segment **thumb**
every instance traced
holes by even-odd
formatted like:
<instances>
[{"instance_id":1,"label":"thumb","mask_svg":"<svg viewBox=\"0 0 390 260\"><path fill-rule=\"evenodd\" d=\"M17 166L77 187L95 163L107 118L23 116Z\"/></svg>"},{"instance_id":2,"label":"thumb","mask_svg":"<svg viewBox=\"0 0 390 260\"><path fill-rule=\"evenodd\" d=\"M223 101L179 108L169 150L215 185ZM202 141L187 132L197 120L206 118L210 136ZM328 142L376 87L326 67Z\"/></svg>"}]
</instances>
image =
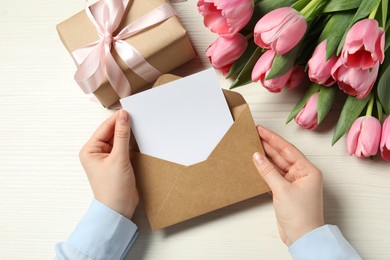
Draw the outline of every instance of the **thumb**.
<instances>
[{"instance_id":1,"label":"thumb","mask_svg":"<svg viewBox=\"0 0 390 260\"><path fill-rule=\"evenodd\" d=\"M129 116L128 112L122 109L121 109L118 114L116 119L113 146L113 153L117 155L125 154L127 157L129 149L130 131Z\"/></svg>"},{"instance_id":2,"label":"thumb","mask_svg":"<svg viewBox=\"0 0 390 260\"><path fill-rule=\"evenodd\" d=\"M287 184L288 184L288 181L283 178L283 177L272 163L263 155L258 152L256 152L253 156L253 161L259 173L264 180L268 185L273 192L278 189L280 189Z\"/></svg>"}]
</instances>

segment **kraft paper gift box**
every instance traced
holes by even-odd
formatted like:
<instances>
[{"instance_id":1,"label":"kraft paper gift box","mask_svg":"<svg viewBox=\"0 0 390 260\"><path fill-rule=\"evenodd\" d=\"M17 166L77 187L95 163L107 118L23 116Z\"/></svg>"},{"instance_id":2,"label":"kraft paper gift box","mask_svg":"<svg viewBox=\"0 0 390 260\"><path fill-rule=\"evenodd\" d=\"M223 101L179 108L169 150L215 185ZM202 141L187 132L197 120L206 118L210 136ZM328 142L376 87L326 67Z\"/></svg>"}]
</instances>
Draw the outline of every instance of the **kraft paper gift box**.
<instances>
[{"instance_id":1,"label":"kraft paper gift box","mask_svg":"<svg viewBox=\"0 0 390 260\"><path fill-rule=\"evenodd\" d=\"M186 30L177 16L174 16L124 40L127 43L134 47L145 59L149 63L162 73L166 73L174 69L196 57L196 54L188 37ZM65 46L70 53L89 44L97 41L99 37L96 29L84 10L80 12L72 17L57 25L57 30L62 41ZM127 25L152 10L168 2L165 0L130 0L128 7L119 27L115 32L119 31ZM132 71L128 67L121 59L113 49L111 53L124 73L131 85L131 93L133 94L146 89L149 83ZM120 98L114 90L106 78L100 86L94 93L104 107L109 107L118 101Z\"/></svg>"},{"instance_id":2,"label":"kraft paper gift box","mask_svg":"<svg viewBox=\"0 0 390 260\"><path fill-rule=\"evenodd\" d=\"M269 188L258 173L252 161L252 154L258 151L264 153L249 107L241 95L235 92L223 90L226 99L234 120L233 124L216 147L205 161L189 166L185 166L143 154L137 150L134 138L132 140L130 155L136 177L137 184L152 230L161 229L206 213L250 198L268 192ZM162 76L156 81L155 86L165 84L180 77L168 74Z\"/></svg>"}]
</instances>

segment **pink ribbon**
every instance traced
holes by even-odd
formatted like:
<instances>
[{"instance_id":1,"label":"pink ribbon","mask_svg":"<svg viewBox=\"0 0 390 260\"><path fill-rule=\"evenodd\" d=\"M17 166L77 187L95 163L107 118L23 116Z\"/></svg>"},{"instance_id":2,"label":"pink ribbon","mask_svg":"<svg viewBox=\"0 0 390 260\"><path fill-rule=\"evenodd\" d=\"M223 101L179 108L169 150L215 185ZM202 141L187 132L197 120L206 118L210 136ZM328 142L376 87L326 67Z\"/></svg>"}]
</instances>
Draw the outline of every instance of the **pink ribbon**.
<instances>
[{"instance_id":1,"label":"pink ribbon","mask_svg":"<svg viewBox=\"0 0 390 260\"><path fill-rule=\"evenodd\" d=\"M112 35L118 27L125 13L129 0L102 0L91 6L86 6L86 13L95 26L99 36L99 40L72 52L73 57L78 67L74 78L86 95L96 91L106 77L113 88L121 98L131 95L131 87L125 75L113 57L111 51L112 46L127 66L147 82L152 82L162 73L145 60L143 56L132 46L123 40L128 38L146 29L171 17L176 15L175 10L168 4L163 4L134 21L121 30L117 35Z\"/></svg>"}]
</instances>

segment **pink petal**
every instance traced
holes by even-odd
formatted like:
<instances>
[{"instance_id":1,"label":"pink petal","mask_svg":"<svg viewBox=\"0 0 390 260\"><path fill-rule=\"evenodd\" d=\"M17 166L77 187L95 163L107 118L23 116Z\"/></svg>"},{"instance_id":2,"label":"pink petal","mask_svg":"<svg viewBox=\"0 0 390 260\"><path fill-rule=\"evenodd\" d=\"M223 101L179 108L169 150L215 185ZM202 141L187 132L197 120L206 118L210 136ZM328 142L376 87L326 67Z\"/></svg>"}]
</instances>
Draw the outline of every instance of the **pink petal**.
<instances>
[{"instance_id":1,"label":"pink petal","mask_svg":"<svg viewBox=\"0 0 390 260\"><path fill-rule=\"evenodd\" d=\"M347 138L347 150L349 155L350 155L354 154L357 148L358 144L359 134L360 136L361 123L363 119L363 117L359 117L361 118L356 119L352 125L348 133Z\"/></svg>"},{"instance_id":2,"label":"pink petal","mask_svg":"<svg viewBox=\"0 0 390 260\"><path fill-rule=\"evenodd\" d=\"M269 71L272 65L275 54L275 52L271 50L268 50L262 55L256 63L252 71L251 78L253 82L255 82L259 81L261 76L263 75L263 77L267 71Z\"/></svg>"},{"instance_id":3,"label":"pink petal","mask_svg":"<svg viewBox=\"0 0 390 260\"><path fill-rule=\"evenodd\" d=\"M384 58L384 37L383 39L384 32L382 28L379 28L377 20L372 19L363 19L352 26L348 32L345 41L342 51L342 56L343 64L348 67L362 69L368 69L373 67L378 61L382 63Z\"/></svg>"},{"instance_id":4,"label":"pink petal","mask_svg":"<svg viewBox=\"0 0 390 260\"><path fill-rule=\"evenodd\" d=\"M268 80L265 80L265 79L268 75L270 71L267 71L267 72L264 77L264 78L261 79L261 82L265 88L271 92L272 92L276 93L281 91L286 85L290 77L292 70L291 68L287 73L279 77Z\"/></svg>"},{"instance_id":5,"label":"pink petal","mask_svg":"<svg viewBox=\"0 0 390 260\"><path fill-rule=\"evenodd\" d=\"M292 17L288 24L285 25L279 35L279 36L272 45L273 49L277 53L282 55L285 54L295 47L301 40L305 34L307 28L307 24L303 16L300 16L296 17Z\"/></svg>"},{"instance_id":6,"label":"pink petal","mask_svg":"<svg viewBox=\"0 0 390 260\"><path fill-rule=\"evenodd\" d=\"M382 131L380 145L380 149L382 158L387 161L390 161L390 116L388 116L384 122L382 126Z\"/></svg>"},{"instance_id":7,"label":"pink petal","mask_svg":"<svg viewBox=\"0 0 390 260\"><path fill-rule=\"evenodd\" d=\"M261 18L257 23L254 30L256 34L256 32L265 32L271 30L277 26L285 21L286 17L287 17L292 14L299 14L298 12L290 7L283 7L274 10L268 13Z\"/></svg>"},{"instance_id":8,"label":"pink petal","mask_svg":"<svg viewBox=\"0 0 390 260\"><path fill-rule=\"evenodd\" d=\"M290 78L289 79L286 84L286 85L290 90L299 86L305 81L306 77L306 73L303 66L298 66L298 65L293 67Z\"/></svg>"},{"instance_id":9,"label":"pink petal","mask_svg":"<svg viewBox=\"0 0 390 260\"><path fill-rule=\"evenodd\" d=\"M205 26L211 30L212 32L220 34L224 34L229 32L229 27L225 18L219 13L208 13L204 18L204 22Z\"/></svg>"},{"instance_id":10,"label":"pink petal","mask_svg":"<svg viewBox=\"0 0 390 260\"><path fill-rule=\"evenodd\" d=\"M362 127L360 136L360 140L362 145L363 146L367 156L372 156L376 154L378 150L381 133L381 126L378 119L375 118L371 116L366 116L364 121L362 123Z\"/></svg>"},{"instance_id":11,"label":"pink petal","mask_svg":"<svg viewBox=\"0 0 390 260\"><path fill-rule=\"evenodd\" d=\"M307 129L312 130L316 129L318 126L318 114L317 105L319 93L317 92L312 95L307 102L304 108L299 112L295 118L295 121L301 126Z\"/></svg>"},{"instance_id":12,"label":"pink petal","mask_svg":"<svg viewBox=\"0 0 390 260\"><path fill-rule=\"evenodd\" d=\"M333 85L335 82L331 75L331 71L333 67L336 63L338 59L336 56L331 57L327 62L326 57L326 39L317 46L312 55L312 56L308 62L308 66L309 68L308 73L310 80L317 83L322 85L329 86Z\"/></svg>"}]
</instances>

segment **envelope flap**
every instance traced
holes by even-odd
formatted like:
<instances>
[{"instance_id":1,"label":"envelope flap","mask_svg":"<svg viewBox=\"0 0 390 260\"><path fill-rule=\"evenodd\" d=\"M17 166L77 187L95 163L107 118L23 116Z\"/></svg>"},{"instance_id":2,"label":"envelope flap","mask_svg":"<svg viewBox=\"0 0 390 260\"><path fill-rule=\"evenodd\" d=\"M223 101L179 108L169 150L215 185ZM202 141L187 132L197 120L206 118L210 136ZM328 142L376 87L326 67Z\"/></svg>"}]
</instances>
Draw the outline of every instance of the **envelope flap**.
<instances>
[{"instance_id":1,"label":"envelope flap","mask_svg":"<svg viewBox=\"0 0 390 260\"><path fill-rule=\"evenodd\" d=\"M153 230L169 226L174 224L203 214L253 197L269 191L269 189L255 169L252 162L247 160L244 156L238 156L233 160L221 160L217 158L208 159L207 169L204 165L197 165L182 172L182 176L177 179L162 207L160 209L157 215L149 219L151 226Z\"/></svg>"},{"instance_id":2,"label":"envelope flap","mask_svg":"<svg viewBox=\"0 0 390 260\"><path fill-rule=\"evenodd\" d=\"M208 158L212 158L216 157L225 159L237 156L237 154L246 154L249 150L254 152L258 151L264 153L264 151L257 133L253 119L250 111L249 106L246 105L236 119L234 123L227 132L209 156ZM248 154L248 156L252 157L252 154Z\"/></svg>"},{"instance_id":3,"label":"envelope flap","mask_svg":"<svg viewBox=\"0 0 390 260\"><path fill-rule=\"evenodd\" d=\"M245 99L239 93L223 89L223 93L227 102L233 118L235 121L241 113L245 108L247 105Z\"/></svg>"}]
</instances>

